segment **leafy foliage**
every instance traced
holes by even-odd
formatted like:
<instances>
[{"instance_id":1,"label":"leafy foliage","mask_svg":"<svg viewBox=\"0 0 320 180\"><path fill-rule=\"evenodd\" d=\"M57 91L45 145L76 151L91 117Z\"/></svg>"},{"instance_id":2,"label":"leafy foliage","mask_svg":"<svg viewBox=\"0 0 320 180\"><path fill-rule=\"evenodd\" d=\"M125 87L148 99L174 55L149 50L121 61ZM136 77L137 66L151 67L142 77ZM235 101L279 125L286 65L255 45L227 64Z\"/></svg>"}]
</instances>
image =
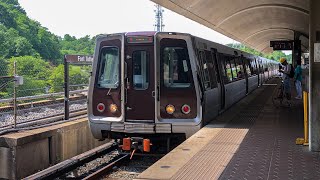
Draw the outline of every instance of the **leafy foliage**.
<instances>
[{"instance_id":1,"label":"leafy foliage","mask_svg":"<svg viewBox=\"0 0 320 180\"><path fill-rule=\"evenodd\" d=\"M95 37L91 38L88 35L84 37L77 39L76 37L68 35L67 33L61 41L60 39L61 49L61 54L72 54L85 55L89 55L93 54L94 47L95 43Z\"/></svg>"},{"instance_id":2,"label":"leafy foliage","mask_svg":"<svg viewBox=\"0 0 320 180\"><path fill-rule=\"evenodd\" d=\"M84 66L80 67L81 66L74 66L70 65L69 68L69 79L73 81L70 84L78 85L76 84L88 84L89 78L89 74L88 67ZM48 81L51 88L50 89L51 92L59 92L63 91L64 79L64 66L62 65L60 65L54 69Z\"/></svg>"},{"instance_id":3,"label":"leafy foliage","mask_svg":"<svg viewBox=\"0 0 320 180\"><path fill-rule=\"evenodd\" d=\"M236 44L225 44L228 46L233 48L238 49L245 52L259 56L267 58L272 60L279 61L279 60L281 57L285 57L287 58L289 63L292 63L292 55L287 55L281 51L273 51L272 53L268 54L264 54L253 49L242 44L238 44L240 43Z\"/></svg>"},{"instance_id":4,"label":"leafy foliage","mask_svg":"<svg viewBox=\"0 0 320 180\"><path fill-rule=\"evenodd\" d=\"M18 57L16 56L30 55L34 56L38 54L43 58L47 60L51 60L53 62L57 62L57 59L61 58L60 51L59 41L57 36L51 33L37 22L28 18L25 12L18 3L17 1L13 0L8 0L4 1L0 1L0 41L1 46L4 46L5 50L0 50L5 52L1 52L2 57L9 58L13 56Z\"/></svg>"},{"instance_id":5,"label":"leafy foliage","mask_svg":"<svg viewBox=\"0 0 320 180\"><path fill-rule=\"evenodd\" d=\"M13 75L13 64L15 60L16 62L16 64L17 74L21 76L27 76L32 77L35 79L43 80L47 80L48 78L48 74L51 74L51 72L53 68L50 64L42 59L33 57L31 56L23 56L21 57L14 57L10 59L9 60L10 65L9 66L9 74L12 75Z\"/></svg>"},{"instance_id":6,"label":"leafy foliage","mask_svg":"<svg viewBox=\"0 0 320 180\"><path fill-rule=\"evenodd\" d=\"M48 84L47 82L49 78L48 75L51 74L53 67L47 62L42 59L33 57L31 56L24 56L20 57L14 57L8 60L8 75L13 75L14 69L14 62L16 62L16 67L17 75L22 76L23 76L23 85L19 86L19 89L17 93L17 96L29 96L39 94L43 94ZM13 87L7 87L6 91L10 94L14 93L13 92Z\"/></svg>"},{"instance_id":7,"label":"leafy foliage","mask_svg":"<svg viewBox=\"0 0 320 180\"><path fill-rule=\"evenodd\" d=\"M77 38L68 34L62 38L50 32L38 22L27 17L26 13L16 0L0 0L0 76L12 76L14 71L13 65L15 60L16 62L17 75L23 76L24 84L18 87L18 96L25 96L41 94L48 90L51 85L51 92L63 91L64 73L63 65L58 65L63 62L63 54L70 54L89 55L93 54L95 37L86 36L81 38ZM89 71L90 71L88 67L82 67L70 66L70 77L72 84L88 84ZM13 92L13 83L8 84L12 79L0 79L0 97L10 97Z\"/></svg>"}]
</instances>

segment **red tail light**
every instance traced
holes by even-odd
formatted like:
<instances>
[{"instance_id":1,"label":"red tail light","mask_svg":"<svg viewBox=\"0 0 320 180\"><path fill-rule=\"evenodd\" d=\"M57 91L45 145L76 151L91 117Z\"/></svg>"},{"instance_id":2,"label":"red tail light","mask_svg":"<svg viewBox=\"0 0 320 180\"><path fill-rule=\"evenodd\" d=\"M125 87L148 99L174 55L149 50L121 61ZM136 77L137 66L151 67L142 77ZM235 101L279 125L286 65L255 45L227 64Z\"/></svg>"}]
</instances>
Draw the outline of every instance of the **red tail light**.
<instances>
[{"instance_id":1,"label":"red tail light","mask_svg":"<svg viewBox=\"0 0 320 180\"><path fill-rule=\"evenodd\" d=\"M185 114L189 114L191 110L191 109L189 105L186 104L182 106L181 111Z\"/></svg>"},{"instance_id":2,"label":"red tail light","mask_svg":"<svg viewBox=\"0 0 320 180\"><path fill-rule=\"evenodd\" d=\"M97 110L100 112L103 112L105 109L105 105L103 103L99 103L97 106Z\"/></svg>"}]
</instances>

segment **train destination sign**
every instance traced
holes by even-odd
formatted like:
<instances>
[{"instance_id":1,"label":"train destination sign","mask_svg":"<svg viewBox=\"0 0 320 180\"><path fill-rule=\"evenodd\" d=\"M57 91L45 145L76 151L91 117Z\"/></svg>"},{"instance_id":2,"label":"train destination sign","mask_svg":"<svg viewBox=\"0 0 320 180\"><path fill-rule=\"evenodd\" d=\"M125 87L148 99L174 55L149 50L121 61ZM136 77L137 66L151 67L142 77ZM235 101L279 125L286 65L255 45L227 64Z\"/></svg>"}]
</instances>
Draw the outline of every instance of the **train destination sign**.
<instances>
[{"instance_id":1,"label":"train destination sign","mask_svg":"<svg viewBox=\"0 0 320 180\"><path fill-rule=\"evenodd\" d=\"M273 47L273 50L292 50L293 48L293 41L270 41L270 47Z\"/></svg>"},{"instance_id":2,"label":"train destination sign","mask_svg":"<svg viewBox=\"0 0 320 180\"><path fill-rule=\"evenodd\" d=\"M89 62L92 63L93 61L93 56L91 55L65 55L65 61L68 62L76 63L87 62L85 63Z\"/></svg>"},{"instance_id":3,"label":"train destination sign","mask_svg":"<svg viewBox=\"0 0 320 180\"><path fill-rule=\"evenodd\" d=\"M127 40L128 43L153 43L153 37L143 36L136 36L134 37L128 37Z\"/></svg>"}]
</instances>

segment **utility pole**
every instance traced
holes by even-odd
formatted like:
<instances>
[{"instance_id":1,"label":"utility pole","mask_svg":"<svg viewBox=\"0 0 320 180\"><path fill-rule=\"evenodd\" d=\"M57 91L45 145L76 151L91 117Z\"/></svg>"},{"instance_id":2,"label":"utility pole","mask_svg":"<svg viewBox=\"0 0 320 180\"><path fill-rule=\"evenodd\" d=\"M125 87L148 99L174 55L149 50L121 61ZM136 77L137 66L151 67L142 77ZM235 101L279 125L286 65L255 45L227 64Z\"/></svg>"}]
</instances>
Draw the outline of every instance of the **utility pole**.
<instances>
[{"instance_id":1,"label":"utility pole","mask_svg":"<svg viewBox=\"0 0 320 180\"><path fill-rule=\"evenodd\" d=\"M163 19L163 13L164 11L160 5L155 5L156 9L155 11L154 9L155 15L155 22L154 26L156 31L160 32L163 31L165 24L164 26Z\"/></svg>"}]
</instances>

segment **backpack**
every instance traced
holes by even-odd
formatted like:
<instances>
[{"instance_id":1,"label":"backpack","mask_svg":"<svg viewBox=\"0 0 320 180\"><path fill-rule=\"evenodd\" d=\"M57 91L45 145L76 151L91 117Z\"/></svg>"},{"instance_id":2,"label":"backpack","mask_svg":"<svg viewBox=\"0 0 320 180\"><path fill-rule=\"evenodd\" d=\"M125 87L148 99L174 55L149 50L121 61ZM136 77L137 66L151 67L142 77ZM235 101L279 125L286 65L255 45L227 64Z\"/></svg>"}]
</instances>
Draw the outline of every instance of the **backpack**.
<instances>
[{"instance_id":1,"label":"backpack","mask_svg":"<svg viewBox=\"0 0 320 180\"><path fill-rule=\"evenodd\" d=\"M291 68L290 67L290 72L289 77L292 78L294 77L294 68L292 64L290 64Z\"/></svg>"}]
</instances>

